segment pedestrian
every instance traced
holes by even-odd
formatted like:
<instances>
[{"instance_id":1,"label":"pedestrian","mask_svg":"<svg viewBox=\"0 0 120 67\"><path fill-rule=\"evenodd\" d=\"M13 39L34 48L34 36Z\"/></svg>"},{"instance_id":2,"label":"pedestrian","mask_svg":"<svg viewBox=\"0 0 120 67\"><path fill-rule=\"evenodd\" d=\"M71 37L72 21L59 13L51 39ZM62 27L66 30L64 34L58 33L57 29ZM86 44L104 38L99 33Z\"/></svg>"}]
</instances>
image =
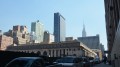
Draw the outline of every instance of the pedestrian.
<instances>
[{"instance_id":1,"label":"pedestrian","mask_svg":"<svg viewBox=\"0 0 120 67\"><path fill-rule=\"evenodd\" d=\"M107 57L105 55L104 58L103 62L106 64L107 61Z\"/></svg>"}]
</instances>

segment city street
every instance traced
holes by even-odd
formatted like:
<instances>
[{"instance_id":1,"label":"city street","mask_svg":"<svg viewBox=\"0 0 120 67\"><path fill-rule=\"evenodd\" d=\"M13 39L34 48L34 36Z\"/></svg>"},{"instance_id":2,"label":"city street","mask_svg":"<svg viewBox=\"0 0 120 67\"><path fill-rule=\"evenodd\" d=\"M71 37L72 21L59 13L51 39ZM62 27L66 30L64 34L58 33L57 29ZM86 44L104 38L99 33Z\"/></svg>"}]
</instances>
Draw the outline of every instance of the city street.
<instances>
[{"instance_id":1,"label":"city street","mask_svg":"<svg viewBox=\"0 0 120 67\"><path fill-rule=\"evenodd\" d=\"M112 67L112 66L107 64L101 63L102 64L98 64L93 67Z\"/></svg>"},{"instance_id":2,"label":"city street","mask_svg":"<svg viewBox=\"0 0 120 67\"><path fill-rule=\"evenodd\" d=\"M120 67L120 0L0 0L0 54L0 67Z\"/></svg>"}]
</instances>

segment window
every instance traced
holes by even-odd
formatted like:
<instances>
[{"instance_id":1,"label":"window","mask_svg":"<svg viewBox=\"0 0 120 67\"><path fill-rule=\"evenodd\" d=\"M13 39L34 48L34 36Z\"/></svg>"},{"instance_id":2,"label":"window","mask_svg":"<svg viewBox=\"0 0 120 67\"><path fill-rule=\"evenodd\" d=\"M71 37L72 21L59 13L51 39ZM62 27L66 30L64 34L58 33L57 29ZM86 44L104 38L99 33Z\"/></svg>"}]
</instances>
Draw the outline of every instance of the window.
<instances>
[{"instance_id":1,"label":"window","mask_svg":"<svg viewBox=\"0 0 120 67\"><path fill-rule=\"evenodd\" d=\"M63 49L63 56L65 56L65 49Z\"/></svg>"},{"instance_id":2,"label":"window","mask_svg":"<svg viewBox=\"0 0 120 67\"><path fill-rule=\"evenodd\" d=\"M58 50L56 50L56 57L58 57Z\"/></svg>"},{"instance_id":3,"label":"window","mask_svg":"<svg viewBox=\"0 0 120 67\"><path fill-rule=\"evenodd\" d=\"M49 50L49 56L51 56L51 50Z\"/></svg>"},{"instance_id":4,"label":"window","mask_svg":"<svg viewBox=\"0 0 120 67\"><path fill-rule=\"evenodd\" d=\"M53 58L54 56L54 49L53 51Z\"/></svg>"},{"instance_id":5,"label":"window","mask_svg":"<svg viewBox=\"0 0 120 67\"><path fill-rule=\"evenodd\" d=\"M72 50L75 51L75 49Z\"/></svg>"},{"instance_id":6,"label":"window","mask_svg":"<svg viewBox=\"0 0 120 67\"><path fill-rule=\"evenodd\" d=\"M25 67L27 65L28 61L26 60L15 60L13 61L6 66L8 67Z\"/></svg>"},{"instance_id":7,"label":"window","mask_svg":"<svg viewBox=\"0 0 120 67\"><path fill-rule=\"evenodd\" d=\"M42 60L38 59L34 61L31 67L43 67L44 64L43 63L42 59L40 59Z\"/></svg>"},{"instance_id":8,"label":"window","mask_svg":"<svg viewBox=\"0 0 120 67\"><path fill-rule=\"evenodd\" d=\"M77 49L80 50L80 48Z\"/></svg>"}]
</instances>

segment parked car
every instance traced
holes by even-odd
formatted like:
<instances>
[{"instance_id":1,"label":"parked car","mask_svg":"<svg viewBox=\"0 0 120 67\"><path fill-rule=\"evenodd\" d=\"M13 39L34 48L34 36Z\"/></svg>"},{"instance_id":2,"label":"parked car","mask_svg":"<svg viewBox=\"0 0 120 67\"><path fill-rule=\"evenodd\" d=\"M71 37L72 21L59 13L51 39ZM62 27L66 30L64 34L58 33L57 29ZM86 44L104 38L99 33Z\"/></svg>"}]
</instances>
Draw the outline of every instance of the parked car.
<instances>
[{"instance_id":1,"label":"parked car","mask_svg":"<svg viewBox=\"0 0 120 67\"><path fill-rule=\"evenodd\" d=\"M5 67L45 67L45 64L43 59L39 57L20 57L16 58L9 62Z\"/></svg>"},{"instance_id":2,"label":"parked car","mask_svg":"<svg viewBox=\"0 0 120 67\"><path fill-rule=\"evenodd\" d=\"M76 57L70 57L72 56L68 57L64 57L55 61L54 64L55 62L57 66L58 63L59 67L61 64L61 67L82 67L82 62L80 58Z\"/></svg>"},{"instance_id":3,"label":"parked car","mask_svg":"<svg viewBox=\"0 0 120 67\"><path fill-rule=\"evenodd\" d=\"M86 57L81 57L82 59L83 67L90 67L90 63L88 58Z\"/></svg>"},{"instance_id":4,"label":"parked car","mask_svg":"<svg viewBox=\"0 0 120 67\"><path fill-rule=\"evenodd\" d=\"M99 58L95 58L94 60L95 64L99 64L100 63L100 59Z\"/></svg>"},{"instance_id":5,"label":"parked car","mask_svg":"<svg viewBox=\"0 0 120 67\"><path fill-rule=\"evenodd\" d=\"M94 64L94 58L93 57L89 57L89 62L91 67L94 66L95 62Z\"/></svg>"}]
</instances>

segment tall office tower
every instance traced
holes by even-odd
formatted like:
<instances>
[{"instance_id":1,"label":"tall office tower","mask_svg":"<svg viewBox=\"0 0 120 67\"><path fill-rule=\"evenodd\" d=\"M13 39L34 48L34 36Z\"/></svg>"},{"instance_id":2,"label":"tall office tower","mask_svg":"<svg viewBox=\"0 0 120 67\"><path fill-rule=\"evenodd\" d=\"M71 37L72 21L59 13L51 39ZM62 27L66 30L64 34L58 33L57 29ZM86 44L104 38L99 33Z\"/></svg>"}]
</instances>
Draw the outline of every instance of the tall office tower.
<instances>
[{"instance_id":1,"label":"tall office tower","mask_svg":"<svg viewBox=\"0 0 120 67\"><path fill-rule=\"evenodd\" d=\"M65 41L65 19L61 14L57 12L58 13L54 13L54 30L55 42Z\"/></svg>"},{"instance_id":2,"label":"tall office tower","mask_svg":"<svg viewBox=\"0 0 120 67\"><path fill-rule=\"evenodd\" d=\"M86 37L85 25L83 24L82 36L82 37Z\"/></svg>"},{"instance_id":3,"label":"tall office tower","mask_svg":"<svg viewBox=\"0 0 120 67\"><path fill-rule=\"evenodd\" d=\"M44 32L44 28L43 24L38 21L36 22L32 22L31 25L31 32L34 32L36 36L36 38L35 43L39 43L43 42Z\"/></svg>"}]
</instances>

